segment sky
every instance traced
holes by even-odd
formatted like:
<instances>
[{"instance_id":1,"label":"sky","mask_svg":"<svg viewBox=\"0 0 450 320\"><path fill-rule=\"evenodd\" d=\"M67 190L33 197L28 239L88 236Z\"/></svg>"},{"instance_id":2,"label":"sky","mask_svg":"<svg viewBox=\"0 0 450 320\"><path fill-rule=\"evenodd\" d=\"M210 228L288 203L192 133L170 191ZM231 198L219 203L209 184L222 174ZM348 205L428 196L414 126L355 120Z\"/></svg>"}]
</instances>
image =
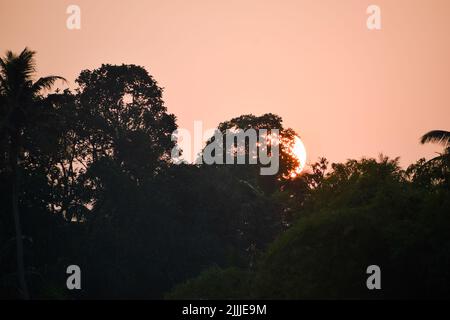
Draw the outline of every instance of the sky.
<instances>
[{"instance_id":1,"label":"sky","mask_svg":"<svg viewBox=\"0 0 450 320\"><path fill-rule=\"evenodd\" d=\"M179 127L193 131L195 121L202 121L205 130L237 116L250 113L260 115L271 111L284 119L284 125L293 129L301 136L308 153L308 162L315 162L321 155L333 162L344 161L349 158L376 157L381 153L393 157L400 156L404 166L423 157L429 158L443 149L437 145L419 145L419 137L431 129L450 130L450 0L157 0L16 0L12 1L0 0L0 55L7 50L19 52L26 46L37 52L38 75L61 75L67 79L71 88L76 88L74 81L82 69L95 69L103 63L140 65L145 67L164 89L164 99L169 112L177 116ZM66 27L67 7L73 4L81 8L81 30L71 30ZM381 30L369 30L366 25L368 5L378 5L381 10Z\"/></svg>"}]
</instances>

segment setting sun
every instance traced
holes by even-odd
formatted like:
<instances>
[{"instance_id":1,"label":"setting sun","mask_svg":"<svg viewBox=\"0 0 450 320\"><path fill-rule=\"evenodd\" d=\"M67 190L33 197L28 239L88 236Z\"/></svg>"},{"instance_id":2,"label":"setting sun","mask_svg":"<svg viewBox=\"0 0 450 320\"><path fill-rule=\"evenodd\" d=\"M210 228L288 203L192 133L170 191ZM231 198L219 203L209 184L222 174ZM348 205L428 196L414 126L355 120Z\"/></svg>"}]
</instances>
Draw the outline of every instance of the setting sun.
<instances>
[{"instance_id":1,"label":"setting sun","mask_svg":"<svg viewBox=\"0 0 450 320\"><path fill-rule=\"evenodd\" d=\"M306 157L307 159L306 149L300 137L296 136L295 135L295 140L294 144L292 148L292 155L296 157L299 162L299 164L297 168L291 172L290 176L293 178L300 174L304 168L306 164Z\"/></svg>"}]
</instances>

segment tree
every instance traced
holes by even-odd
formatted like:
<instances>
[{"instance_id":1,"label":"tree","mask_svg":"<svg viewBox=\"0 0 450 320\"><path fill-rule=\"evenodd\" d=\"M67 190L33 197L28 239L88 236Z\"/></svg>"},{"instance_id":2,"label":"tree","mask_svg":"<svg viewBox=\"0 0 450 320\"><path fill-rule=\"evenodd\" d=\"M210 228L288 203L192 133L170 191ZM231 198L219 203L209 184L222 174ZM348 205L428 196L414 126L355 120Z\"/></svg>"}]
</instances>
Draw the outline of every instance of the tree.
<instances>
[{"instance_id":1,"label":"tree","mask_svg":"<svg viewBox=\"0 0 450 320\"><path fill-rule=\"evenodd\" d=\"M442 130L434 130L429 132L422 136L420 140L422 144L427 143L438 143L444 146L444 152L433 158L423 163L418 169L416 176L419 177L433 180L436 184L442 184L448 186L449 181L450 167L450 132ZM413 170L413 166L411 166L409 170Z\"/></svg>"},{"instance_id":2,"label":"tree","mask_svg":"<svg viewBox=\"0 0 450 320\"><path fill-rule=\"evenodd\" d=\"M224 122L220 123L217 129L223 137L229 132L233 132L237 130L245 130L254 129L260 139L267 135L265 144L260 142L265 140L259 140L257 146L266 145L269 152L274 139L279 143L279 168L277 173L273 175L261 176L260 169L263 165L259 163L261 150L257 151L256 148L249 148L250 140L244 140L244 146L240 146L235 143L227 146L225 137L223 140L223 163L226 163L226 157L231 154L233 158L237 158L239 154L245 156L246 164L248 164L250 158L256 159L259 165L244 165L231 166L235 175L241 178L250 188L266 194L271 194L279 189L287 180L289 176L299 165L297 158L293 156L292 151L296 135L295 131L289 128L284 128L282 123L283 121L281 117L272 113L268 113L260 116L256 116L251 114L240 116ZM217 144L214 137L207 142L207 144ZM275 135L272 130L278 130L278 135ZM206 149L203 149L203 158ZM265 133L260 130L268 130Z\"/></svg>"},{"instance_id":3,"label":"tree","mask_svg":"<svg viewBox=\"0 0 450 320\"><path fill-rule=\"evenodd\" d=\"M164 269L173 250L162 250L171 246L170 237L165 230L178 228L177 224L171 222L169 204L160 203L161 196L159 190L165 187L159 183L170 166L171 151L174 146L171 136L176 129L176 117L167 112L162 96L162 90L154 79L142 66L125 65L103 65L96 69L82 71L76 81L79 86L75 91L73 108L70 109L75 126L71 126L76 137L67 143L74 146L76 157L69 156L82 164L83 170L76 173L74 194L82 200L75 199L75 203L89 204L89 219L81 218L90 228L81 240L89 248L83 252L82 262L90 264L90 273L86 274L91 285L86 293L119 298L121 293L127 292L134 297L157 297L169 281ZM103 273L104 283L98 279L98 273ZM67 161L65 165L69 173L71 161ZM151 290L144 283L153 282ZM104 271L109 264L115 266ZM160 250L163 254L151 254Z\"/></svg>"},{"instance_id":4,"label":"tree","mask_svg":"<svg viewBox=\"0 0 450 320\"><path fill-rule=\"evenodd\" d=\"M422 136L421 141L422 144L431 142L434 143L438 143L444 146L445 148L444 153L437 157L431 160L437 159L435 160L441 160L446 157L448 161L448 159L450 155L450 133L449 131L439 130L434 130L429 132Z\"/></svg>"},{"instance_id":5,"label":"tree","mask_svg":"<svg viewBox=\"0 0 450 320\"><path fill-rule=\"evenodd\" d=\"M434 130L427 133L421 137L421 142L422 144L431 142L434 143L439 143L445 146L449 144L450 142L450 133L449 131L439 130Z\"/></svg>"},{"instance_id":6,"label":"tree","mask_svg":"<svg viewBox=\"0 0 450 320\"><path fill-rule=\"evenodd\" d=\"M49 76L40 78L35 82L32 80L36 70L34 57L36 53L26 48L18 55L8 50L4 58L0 58L0 99L1 103L0 108L0 133L2 140L6 141L7 149L4 155L7 159L10 176L11 204L14 220L16 237L17 265L20 290L23 298L28 299L29 295L25 275L23 244L19 210L19 196L20 192L19 187L19 172L18 167L22 152L24 130L30 122L33 117L35 112L34 108L40 99L42 99L41 92L44 89L50 89L56 80L64 78L57 76Z\"/></svg>"},{"instance_id":7,"label":"tree","mask_svg":"<svg viewBox=\"0 0 450 320\"><path fill-rule=\"evenodd\" d=\"M174 144L170 137L176 128L176 119L174 115L168 113L162 98L162 90L144 68L134 65L103 65L99 68L94 70L83 70L76 81L80 87L77 96L80 115L83 116L85 135L91 146L92 161L103 156L109 156L132 174L137 174L138 169L149 169L154 173L170 159L170 152ZM139 146L143 152L139 155L130 153L131 149Z\"/></svg>"},{"instance_id":8,"label":"tree","mask_svg":"<svg viewBox=\"0 0 450 320\"><path fill-rule=\"evenodd\" d=\"M432 180L416 179L400 168L398 160L380 156L379 160L371 159L349 160L344 163L332 164L331 170L321 177L305 201L299 208L293 226L277 238L259 260L255 269L211 269L176 287L165 297L179 299L301 299L388 298L392 299L419 298L446 298L450 296L448 284L450 280L450 236L448 232L450 203L448 186L436 185ZM373 264L379 265L382 273L382 290L368 290L366 268Z\"/></svg>"}]
</instances>

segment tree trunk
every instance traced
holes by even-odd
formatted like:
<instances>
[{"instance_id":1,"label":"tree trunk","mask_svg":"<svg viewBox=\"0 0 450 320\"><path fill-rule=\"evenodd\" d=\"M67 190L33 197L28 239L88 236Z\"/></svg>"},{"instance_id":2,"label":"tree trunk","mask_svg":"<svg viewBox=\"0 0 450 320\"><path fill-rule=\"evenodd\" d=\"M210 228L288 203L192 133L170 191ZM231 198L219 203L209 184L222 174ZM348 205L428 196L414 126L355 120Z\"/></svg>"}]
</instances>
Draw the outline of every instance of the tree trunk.
<instances>
[{"instance_id":1,"label":"tree trunk","mask_svg":"<svg viewBox=\"0 0 450 320\"><path fill-rule=\"evenodd\" d=\"M25 276L24 256L23 241L20 219L19 208L19 183L18 162L18 158L19 140L17 136L11 139L10 154L11 171L12 179L12 185L11 183L12 191L12 209L14 218L16 238L17 267L19 285L21 293L23 298L27 300L29 299L29 294Z\"/></svg>"}]
</instances>

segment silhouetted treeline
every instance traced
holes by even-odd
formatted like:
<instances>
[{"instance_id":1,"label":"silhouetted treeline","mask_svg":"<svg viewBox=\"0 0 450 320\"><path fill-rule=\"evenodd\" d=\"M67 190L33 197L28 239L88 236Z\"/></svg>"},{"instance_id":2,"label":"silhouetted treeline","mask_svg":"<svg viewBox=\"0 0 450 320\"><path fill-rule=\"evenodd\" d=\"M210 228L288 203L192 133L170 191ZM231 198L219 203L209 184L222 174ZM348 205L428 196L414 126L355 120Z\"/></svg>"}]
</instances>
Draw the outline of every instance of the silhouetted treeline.
<instances>
[{"instance_id":1,"label":"silhouetted treeline","mask_svg":"<svg viewBox=\"0 0 450 320\"><path fill-rule=\"evenodd\" d=\"M382 157L378 161L374 159L349 160L345 163L332 165L331 171L325 172L326 160L321 161L314 166L315 174L307 174L292 182L288 192L305 200L294 204L295 209L293 226L275 240L258 260L254 268L221 268L213 267L205 271L201 275L178 286L168 294L167 298L220 299L246 299L250 298L291 299L390 298L450 298L450 233L449 154L447 153L430 163L422 160L405 170L400 169L397 161ZM377 264L381 270L381 290L368 290L366 286L366 267ZM305 187L305 183L313 188Z\"/></svg>"},{"instance_id":2,"label":"silhouetted treeline","mask_svg":"<svg viewBox=\"0 0 450 320\"><path fill-rule=\"evenodd\" d=\"M133 65L102 65L99 69L82 71L77 80L77 88L45 94L43 89L50 89L58 77L41 78L34 82L34 52L25 49L19 56L9 53L0 62L0 298L88 299L93 298L313 298L378 297L449 297L450 267L449 151L432 161L421 161L402 171L395 160L386 158L355 160L329 166L323 158L305 173L292 179L289 174L299 163L288 151L296 132L282 126L282 119L274 114L259 116L245 115L221 123L217 128L222 131L231 128L279 129L283 139L279 173L274 176L261 176L257 165L216 165L172 164L171 151L175 144L170 137L176 128L176 117L168 112L162 98L162 90L144 68ZM383 275L383 291L370 293L365 286L366 267L371 264L381 265ZM66 289L66 267L73 264L79 265L82 272L82 289L70 291Z\"/></svg>"}]
</instances>

